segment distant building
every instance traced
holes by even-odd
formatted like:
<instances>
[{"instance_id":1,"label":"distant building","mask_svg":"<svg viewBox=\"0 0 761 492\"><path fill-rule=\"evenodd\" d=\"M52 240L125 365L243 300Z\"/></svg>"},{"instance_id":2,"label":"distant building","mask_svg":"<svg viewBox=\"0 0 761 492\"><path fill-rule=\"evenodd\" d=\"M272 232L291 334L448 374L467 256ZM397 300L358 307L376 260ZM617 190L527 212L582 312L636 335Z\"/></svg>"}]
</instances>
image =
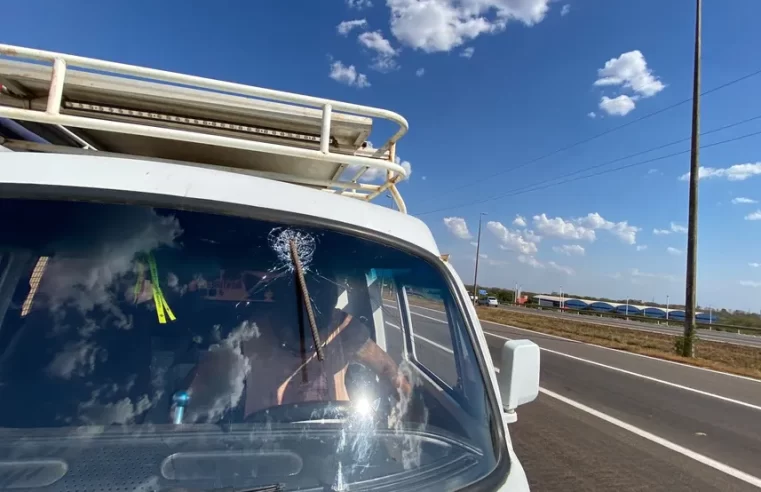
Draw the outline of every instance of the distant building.
<instances>
[{"instance_id":1,"label":"distant building","mask_svg":"<svg viewBox=\"0 0 761 492\"><path fill-rule=\"evenodd\" d=\"M586 310L607 313L641 316L679 321L683 321L686 315L684 309L669 309L658 307L619 303L576 298L545 295L535 295L534 299L540 307L546 307L561 308L561 302L564 309L579 310ZM696 320L699 322L710 323L714 321L709 313L696 312Z\"/></svg>"}]
</instances>

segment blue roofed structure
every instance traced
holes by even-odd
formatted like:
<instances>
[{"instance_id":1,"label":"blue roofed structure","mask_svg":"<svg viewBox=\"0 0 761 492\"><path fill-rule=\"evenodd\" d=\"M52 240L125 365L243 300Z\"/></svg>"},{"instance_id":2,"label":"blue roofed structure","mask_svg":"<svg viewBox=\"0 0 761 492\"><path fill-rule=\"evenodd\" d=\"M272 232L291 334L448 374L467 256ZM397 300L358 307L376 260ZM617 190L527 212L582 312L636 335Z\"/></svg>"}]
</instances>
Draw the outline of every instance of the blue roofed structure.
<instances>
[{"instance_id":1,"label":"blue roofed structure","mask_svg":"<svg viewBox=\"0 0 761 492\"><path fill-rule=\"evenodd\" d=\"M660 319L672 319L676 321L683 321L686 315L684 309L668 309L660 307L611 302L569 297L564 297L548 295L537 295L533 297L541 307L548 307L561 308L561 302L564 309L578 310L582 311L587 310L599 312L620 314L638 316L645 316ZM713 322L709 313L697 312L696 315L697 322L708 323Z\"/></svg>"}]
</instances>

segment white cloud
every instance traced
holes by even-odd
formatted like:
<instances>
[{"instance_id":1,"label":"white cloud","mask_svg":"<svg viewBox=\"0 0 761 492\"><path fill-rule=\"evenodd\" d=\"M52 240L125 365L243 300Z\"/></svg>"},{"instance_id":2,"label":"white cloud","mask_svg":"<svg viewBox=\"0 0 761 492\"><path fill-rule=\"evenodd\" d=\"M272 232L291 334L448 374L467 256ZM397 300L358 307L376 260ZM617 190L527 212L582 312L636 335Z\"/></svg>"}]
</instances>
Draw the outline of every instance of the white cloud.
<instances>
[{"instance_id":1,"label":"white cloud","mask_svg":"<svg viewBox=\"0 0 761 492\"><path fill-rule=\"evenodd\" d=\"M652 168L648 170L647 174L650 175L655 174L659 172L659 170L655 168Z\"/></svg>"},{"instance_id":2,"label":"white cloud","mask_svg":"<svg viewBox=\"0 0 761 492\"><path fill-rule=\"evenodd\" d=\"M469 231L465 219L460 217L448 217L443 219L445 225L449 230L452 234L459 238L464 239L468 239L473 238Z\"/></svg>"},{"instance_id":3,"label":"white cloud","mask_svg":"<svg viewBox=\"0 0 761 492\"><path fill-rule=\"evenodd\" d=\"M460 54L461 57L468 58L472 58L473 55L475 51L475 47L468 47L464 49L463 49L461 53Z\"/></svg>"},{"instance_id":4,"label":"white cloud","mask_svg":"<svg viewBox=\"0 0 761 492\"><path fill-rule=\"evenodd\" d=\"M358 73L354 65L345 66L341 61L336 61L331 64L331 68L329 76L334 80L352 87L363 88L369 87L371 85L368 80L365 74Z\"/></svg>"},{"instance_id":5,"label":"white cloud","mask_svg":"<svg viewBox=\"0 0 761 492\"><path fill-rule=\"evenodd\" d=\"M675 233L686 233L688 232L688 228L684 226L676 224L672 221L670 224L670 229Z\"/></svg>"},{"instance_id":6,"label":"white cloud","mask_svg":"<svg viewBox=\"0 0 761 492\"><path fill-rule=\"evenodd\" d=\"M755 262L748 263L749 266L754 268L758 268L761 267L761 263L756 262Z\"/></svg>"},{"instance_id":7,"label":"white cloud","mask_svg":"<svg viewBox=\"0 0 761 492\"><path fill-rule=\"evenodd\" d=\"M584 217L568 220L559 217L549 218L544 213L533 217L535 228L546 235L569 240L586 240L592 242L596 240L595 230L606 230L627 244L636 244L636 234L640 229L635 226L630 225L625 221L615 223L605 219L598 213L590 213Z\"/></svg>"},{"instance_id":8,"label":"white cloud","mask_svg":"<svg viewBox=\"0 0 761 492\"><path fill-rule=\"evenodd\" d=\"M405 169L407 176L408 180L412 173L411 165L410 161L402 160L398 155L395 160L396 164L400 165L403 169Z\"/></svg>"},{"instance_id":9,"label":"white cloud","mask_svg":"<svg viewBox=\"0 0 761 492\"><path fill-rule=\"evenodd\" d=\"M571 5L570 4L566 4L562 6L560 13L561 16L565 16L569 14L571 9Z\"/></svg>"},{"instance_id":10,"label":"white cloud","mask_svg":"<svg viewBox=\"0 0 761 492\"><path fill-rule=\"evenodd\" d=\"M519 262L526 264L534 268L540 269L546 267L534 257L525 255L519 255L517 258Z\"/></svg>"},{"instance_id":11,"label":"white cloud","mask_svg":"<svg viewBox=\"0 0 761 492\"><path fill-rule=\"evenodd\" d=\"M242 344L260 336L260 332L256 324L244 321L218 344L210 346L205 356L214 364L215 372L213 384L209 381L201 386L202 390L194 392L192 401L187 413L189 422L195 422L202 418L207 421L211 421L217 418L229 409L237 406L242 396L245 385L245 379L251 369L250 361L243 353L241 348Z\"/></svg>"},{"instance_id":12,"label":"white cloud","mask_svg":"<svg viewBox=\"0 0 761 492\"><path fill-rule=\"evenodd\" d=\"M649 247L646 245L637 245L636 247L636 251L643 251L647 249Z\"/></svg>"},{"instance_id":13,"label":"white cloud","mask_svg":"<svg viewBox=\"0 0 761 492\"><path fill-rule=\"evenodd\" d=\"M716 178L725 178L730 181L742 181L756 175L761 174L761 162L755 163L736 164L727 168L714 168L701 166L699 169L699 179ZM690 172L680 176L679 180L684 181L688 181L690 177Z\"/></svg>"},{"instance_id":14,"label":"white cloud","mask_svg":"<svg viewBox=\"0 0 761 492\"><path fill-rule=\"evenodd\" d=\"M667 280L673 282L677 282L678 278L674 275L659 273L653 273L643 272L635 268L631 270L631 276L635 278L647 278L654 279Z\"/></svg>"},{"instance_id":15,"label":"white cloud","mask_svg":"<svg viewBox=\"0 0 761 492\"><path fill-rule=\"evenodd\" d=\"M534 243L538 243L542 241L542 236L535 234L533 230L523 229L522 234L526 240Z\"/></svg>"},{"instance_id":16,"label":"white cloud","mask_svg":"<svg viewBox=\"0 0 761 492\"><path fill-rule=\"evenodd\" d=\"M561 246L557 246L553 247L553 251L554 251L560 254L564 254L568 256L577 255L581 256L585 255L585 248L580 245L563 245Z\"/></svg>"},{"instance_id":17,"label":"white cloud","mask_svg":"<svg viewBox=\"0 0 761 492\"><path fill-rule=\"evenodd\" d=\"M374 31L372 32L364 32L358 36L359 43L366 48L375 52L372 68L382 72L386 72L397 68L396 56L398 55L398 51L392 47L389 41L385 39L380 31Z\"/></svg>"},{"instance_id":18,"label":"white cloud","mask_svg":"<svg viewBox=\"0 0 761 492\"><path fill-rule=\"evenodd\" d=\"M365 28L368 24L366 19L355 19L357 20L345 21L338 24L337 29L338 33L345 36L349 34L353 29Z\"/></svg>"},{"instance_id":19,"label":"white cloud","mask_svg":"<svg viewBox=\"0 0 761 492\"><path fill-rule=\"evenodd\" d=\"M372 4L371 0L346 0L346 4L351 8L359 10L366 8L372 7L373 4Z\"/></svg>"},{"instance_id":20,"label":"white cloud","mask_svg":"<svg viewBox=\"0 0 761 492\"><path fill-rule=\"evenodd\" d=\"M134 404L129 396L115 402L101 403L98 400L103 390L97 389L91 393L91 399L84 403L80 403L78 407L79 419L84 422L90 425L99 425L124 424L131 423L134 419L148 410L158 401L158 397L152 402L147 394L142 395Z\"/></svg>"},{"instance_id":21,"label":"white cloud","mask_svg":"<svg viewBox=\"0 0 761 492\"><path fill-rule=\"evenodd\" d=\"M745 281L741 281L738 283L742 286L748 287L757 288L761 287L761 282L757 281L753 281L743 280Z\"/></svg>"},{"instance_id":22,"label":"white cloud","mask_svg":"<svg viewBox=\"0 0 761 492\"><path fill-rule=\"evenodd\" d=\"M603 95L599 104L599 108L610 115L620 116L624 116L635 109L635 99L627 95L623 94L614 98L610 98Z\"/></svg>"},{"instance_id":23,"label":"white cloud","mask_svg":"<svg viewBox=\"0 0 761 492\"><path fill-rule=\"evenodd\" d=\"M745 220L755 221L760 220L761 220L761 209L758 210L745 216Z\"/></svg>"},{"instance_id":24,"label":"white cloud","mask_svg":"<svg viewBox=\"0 0 761 492\"><path fill-rule=\"evenodd\" d=\"M743 197L737 197L731 200L732 205L733 204L755 204L759 202L757 200Z\"/></svg>"},{"instance_id":25,"label":"white cloud","mask_svg":"<svg viewBox=\"0 0 761 492\"><path fill-rule=\"evenodd\" d=\"M516 215L516 217L513 221L512 224L519 227L526 227L527 225L526 221L524 217L520 215Z\"/></svg>"},{"instance_id":26,"label":"white cloud","mask_svg":"<svg viewBox=\"0 0 761 492\"><path fill-rule=\"evenodd\" d=\"M593 111L587 114L588 117L594 119L597 117L597 114Z\"/></svg>"},{"instance_id":27,"label":"white cloud","mask_svg":"<svg viewBox=\"0 0 761 492\"><path fill-rule=\"evenodd\" d=\"M636 243L636 234L640 229L635 226L628 225L628 221L624 221L615 223L605 219L598 213L590 213L585 217L576 219L576 223L588 228L595 229L600 229L608 231L625 243L632 245Z\"/></svg>"},{"instance_id":28,"label":"white cloud","mask_svg":"<svg viewBox=\"0 0 761 492\"><path fill-rule=\"evenodd\" d=\"M566 221L559 217L549 218L543 213L540 215L534 216L533 220L535 228L546 235L551 236L558 237L563 239L595 241L596 237L594 230L575 224L571 221Z\"/></svg>"},{"instance_id":29,"label":"white cloud","mask_svg":"<svg viewBox=\"0 0 761 492\"><path fill-rule=\"evenodd\" d=\"M559 265L553 261L551 261L547 263L549 267L560 272L564 273L568 275L574 275L575 273L573 269L569 267Z\"/></svg>"},{"instance_id":30,"label":"white cloud","mask_svg":"<svg viewBox=\"0 0 761 492\"><path fill-rule=\"evenodd\" d=\"M672 247L667 247L666 251L670 254L676 256L678 256L682 254L682 250Z\"/></svg>"},{"instance_id":31,"label":"white cloud","mask_svg":"<svg viewBox=\"0 0 761 492\"><path fill-rule=\"evenodd\" d=\"M669 229L656 229L658 228L653 229L653 234L658 235L668 235L674 233L688 233L688 228L684 226L671 222Z\"/></svg>"},{"instance_id":32,"label":"white cloud","mask_svg":"<svg viewBox=\"0 0 761 492\"><path fill-rule=\"evenodd\" d=\"M67 343L60 352L57 353L47 368L47 372L51 375L64 379L70 379L74 375L82 377L87 376L93 372L95 368L96 361L102 361L107 358L107 354L105 350L97 347L94 343L82 340L72 343Z\"/></svg>"},{"instance_id":33,"label":"white cloud","mask_svg":"<svg viewBox=\"0 0 761 492\"><path fill-rule=\"evenodd\" d=\"M470 243L473 247L477 247L478 245L479 244L475 241L471 241Z\"/></svg>"},{"instance_id":34,"label":"white cloud","mask_svg":"<svg viewBox=\"0 0 761 492\"><path fill-rule=\"evenodd\" d=\"M664 89L665 85L652 74L642 53L638 50L622 53L618 58L612 58L605 63L604 67L598 70L598 79L593 83L597 86L604 86L619 85L632 90L638 95L645 97L651 97Z\"/></svg>"},{"instance_id":35,"label":"white cloud","mask_svg":"<svg viewBox=\"0 0 761 492\"><path fill-rule=\"evenodd\" d=\"M499 222L492 221L487 222L487 228L500 242L500 247L505 250L516 251L525 255L535 254L538 250L536 244L526 238L518 231L512 231Z\"/></svg>"},{"instance_id":36,"label":"white cloud","mask_svg":"<svg viewBox=\"0 0 761 492\"><path fill-rule=\"evenodd\" d=\"M422 77L425 73L425 69L423 68L418 68L420 69L416 70L415 75L418 77Z\"/></svg>"},{"instance_id":37,"label":"white cloud","mask_svg":"<svg viewBox=\"0 0 761 492\"><path fill-rule=\"evenodd\" d=\"M530 26L542 21L549 9L550 0L386 0L391 12L391 30L396 39L405 45L428 53L449 51L480 35L501 32L510 21L518 21Z\"/></svg>"}]
</instances>

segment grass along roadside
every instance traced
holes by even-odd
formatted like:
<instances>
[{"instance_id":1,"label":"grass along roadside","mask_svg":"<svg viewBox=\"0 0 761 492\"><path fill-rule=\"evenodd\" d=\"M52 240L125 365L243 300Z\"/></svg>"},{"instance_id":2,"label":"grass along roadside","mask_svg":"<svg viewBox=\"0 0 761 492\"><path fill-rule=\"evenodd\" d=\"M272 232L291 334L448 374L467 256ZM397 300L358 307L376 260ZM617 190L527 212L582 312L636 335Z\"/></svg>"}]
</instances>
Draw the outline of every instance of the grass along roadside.
<instances>
[{"instance_id":1,"label":"grass along roadside","mask_svg":"<svg viewBox=\"0 0 761 492\"><path fill-rule=\"evenodd\" d=\"M477 311L480 319L514 326L542 333L560 336L574 340L649 356L761 379L761 349L731 344L699 340L695 348L696 358L687 358L676 355L674 350L675 336L576 321L556 319L498 309L478 307Z\"/></svg>"}]
</instances>

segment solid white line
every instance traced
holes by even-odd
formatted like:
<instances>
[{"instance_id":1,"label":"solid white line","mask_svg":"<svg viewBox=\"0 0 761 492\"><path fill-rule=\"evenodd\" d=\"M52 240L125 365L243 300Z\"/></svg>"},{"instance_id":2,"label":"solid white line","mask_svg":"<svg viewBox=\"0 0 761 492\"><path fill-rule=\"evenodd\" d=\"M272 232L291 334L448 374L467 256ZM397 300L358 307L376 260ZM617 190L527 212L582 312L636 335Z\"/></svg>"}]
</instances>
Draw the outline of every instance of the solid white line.
<instances>
[{"instance_id":1,"label":"solid white line","mask_svg":"<svg viewBox=\"0 0 761 492\"><path fill-rule=\"evenodd\" d=\"M753 404L719 395L694 388L663 380L654 377L648 376L598 362L586 359L550 349L540 347L541 350L575 360L600 367L654 382L702 395L749 408L755 410L761 411L761 407ZM510 338L500 335L485 332L486 335L505 340L511 340Z\"/></svg>"},{"instance_id":2,"label":"solid white line","mask_svg":"<svg viewBox=\"0 0 761 492\"><path fill-rule=\"evenodd\" d=\"M444 324L449 324L448 321L442 320L435 318L411 311L410 311L412 314L431 320Z\"/></svg>"},{"instance_id":3,"label":"solid white line","mask_svg":"<svg viewBox=\"0 0 761 492\"><path fill-rule=\"evenodd\" d=\"M415 334L414 336L448 353L453 354L453 350L448 348L420 335ZM386 324L394 328L401 330L399 326L387 321L386 320Z\"/></svg>"},{"instance_id":4,"label":"solid white line","mask_svg":"<svg viewBox=\"0 0 761 492\"><path fill-rule=\"evenodd\" d=\"M543 388L539 388L541 393L558 400L564 403L632 433L712 468L740 480L757 487L761 488L761 479L689 449L613 417L585 405Z\"/></svg>"},{"instance_id":5,"label":"solid white line","mask_svg":"<svg viewBox=\"0 0 761 492\"><path fill-rule=\"evenodd\" d=\"M638 322L627 322L622 320L617 324L610 322L600 321L589 319L583 319L593 317L590 316L577 317L569 314L555 313L526 312L524 314L548 318L582 322L602 326L627 329L660 334L671 336L678 336L680 333L678 329L658 328L658 325L651 327L644 323L632 324ZM704 333L707 331L701 328L700 338L707 341L747 347L758 348L759 345L743 343L743 340L733 340L729 338L721 338L710 333ZM745 337L751 342L756 342L760 341L758 336L752 335L736 334ZM509 312L520 312L515 310L505 310ZM670 320L673 324L678 322Z\"/></svg>"},{"instance_id":6,"label":"solid white line","mask_svg":"<svg viewBox=\"0 0 761 492\"><path fill-rule=\"evenodd\" d=\"M625 355L644 358L664 363L672 364L691 369L705 371L721 375L745 380L756 383L761 383L761 380L754 378L701 367L640 354L629 352L623 352L619 350L591 343L579 341L564 337L550 334L543 333L538 331L485 320L481 320L481 324L491 324L525 332L537 335L575 343L576 344L581 344L596 348L614 352L620 355ZM485 333L490 334L484 330Z\"/></svg>"},{"instance_id":7,"label":"solid white line","mask_svg":"<svg viewBox=\"0 0 761 492\"><path fill-rule=\"evenodd\" d=\"M590 343L550 334L543 333L538 331L486 320L480 320L481 324L491 324L525 332L537 335L575 343L576 344L581 344L599 349L615 352L620 355L630 356L644 358L663 363L672 364L691 369L714 373L719 375L731 377L744 380L755 383L761 383L761 380L746 376L729 373L708 368L701 367L641 354L629 352L622 352L619 350ZM445 312L419 306L414 307L420 308L444 314ZM492 335L493 334L484 330L484 333Z\"/></svg>"},{"instance_id":8,"label":"solid white line","mask_svg":"<svg viewBox=\"0 0 761 492\"><path fill-rule=\"evenodd\" d=\"M712 468L757 487L761 487L761 479L701 454L693 451L656 435L592 408L576 401L541 387L539 389L540 393L555 399L600 419L613 425L617 426L634 434L701 463ZM498 375L501 369L494 367L495 371Z\"/></svg>"}]
</instances>

